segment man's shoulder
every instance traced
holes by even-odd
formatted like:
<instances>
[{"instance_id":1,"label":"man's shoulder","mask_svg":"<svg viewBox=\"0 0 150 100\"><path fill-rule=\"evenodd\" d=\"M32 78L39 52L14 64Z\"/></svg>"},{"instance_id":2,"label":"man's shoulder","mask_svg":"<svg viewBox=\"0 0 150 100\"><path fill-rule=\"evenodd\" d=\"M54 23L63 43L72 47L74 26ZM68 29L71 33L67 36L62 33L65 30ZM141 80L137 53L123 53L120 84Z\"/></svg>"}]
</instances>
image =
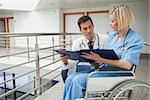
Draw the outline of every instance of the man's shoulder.
<instances>
[{"instance_id":1,"label":"man's shoulder","mask_svg":"<svg viewBox=\"0 0 150 100\"><path fill-rule=\"evenodd\" d=\"M72 46L72 50L75 51L80 50L81 49L80 45L83 41L83 36L80 36L80 37L74 40Z\"/></svg>"},{"instance_id":2,"label":"man's shoulder","mask_svg":"<svg viewBox=\"0 0 150 100\"><path fill-rule=\"evenodd\" d=\"M107 32L106 34L96 34L100 37L108 37L108 36Z\"/></svg>"},{"instance_id":3,"label":"man's shoulder","mask_svg":"<svg viewBox=\"0 0 150 100\"><path fill-rule=\"evenodd\" d=\"M100 40L104 40L102 39L106 40L108 38L108 34L96 34L99 36Z\"/></svg>"},{"instance_id":4,"label":"man's shoulder","mask_svg":"<svg viewBox=\"0 0 150 100\"><path fill-rule=\"evenodd\" d=\"M83 40L83 36L81 36L79 37L72 42L81 42L79 41Z\"/></svg>"}]
</instances>

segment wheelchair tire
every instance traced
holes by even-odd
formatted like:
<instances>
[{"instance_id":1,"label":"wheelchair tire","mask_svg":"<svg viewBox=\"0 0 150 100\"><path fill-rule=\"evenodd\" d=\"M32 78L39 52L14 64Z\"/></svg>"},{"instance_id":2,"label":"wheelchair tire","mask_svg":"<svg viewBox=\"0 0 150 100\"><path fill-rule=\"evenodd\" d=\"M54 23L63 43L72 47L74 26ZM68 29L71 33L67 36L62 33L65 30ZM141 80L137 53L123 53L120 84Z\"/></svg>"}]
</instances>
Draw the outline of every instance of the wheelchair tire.
<instances>
[{"instance_id":1,"label":"wheelchair tire","mask_svg":"<svg viewBox=\"0 0 150 100\"><path fill-rule=\"evenodd\" d=\"M114 88L108 97L108 100L150 100L150 84L147 83L142 81L133 80L130 80L123 82Z\"/></svg>"}]
</instances>

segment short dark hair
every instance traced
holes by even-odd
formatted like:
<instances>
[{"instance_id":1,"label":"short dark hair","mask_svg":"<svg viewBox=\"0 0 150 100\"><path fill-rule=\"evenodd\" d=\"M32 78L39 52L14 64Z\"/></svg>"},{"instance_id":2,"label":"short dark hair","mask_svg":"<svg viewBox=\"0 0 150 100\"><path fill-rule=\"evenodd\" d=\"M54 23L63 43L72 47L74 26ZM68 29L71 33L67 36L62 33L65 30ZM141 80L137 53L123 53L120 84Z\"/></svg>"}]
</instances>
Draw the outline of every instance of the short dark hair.
<instances>
[{"instance_id":1,"label":"short dark hair","mask_svg":"<svg viewBox=\"0 0 150 100\"><path fill-rule=\"evenodd\" d=\"M94 27L92 19L88 16L83 15L85 16L80 17L78 21L78 26L81 30L81 26L80 25L85 22L89 20L90 20L90 21Z\"/></svg>"}]
</instances>

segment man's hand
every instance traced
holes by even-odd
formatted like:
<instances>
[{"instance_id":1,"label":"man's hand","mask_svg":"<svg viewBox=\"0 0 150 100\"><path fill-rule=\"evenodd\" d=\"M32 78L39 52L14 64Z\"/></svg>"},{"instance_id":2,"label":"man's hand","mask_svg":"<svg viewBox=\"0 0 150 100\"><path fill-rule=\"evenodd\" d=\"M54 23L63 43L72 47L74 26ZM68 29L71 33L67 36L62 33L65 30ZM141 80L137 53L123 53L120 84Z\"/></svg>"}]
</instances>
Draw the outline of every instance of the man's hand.
<instances>
[{"instance_id":1,"label":"man's hand","mask_svg":"<svg viewBox=\"0 0 150 100\"><path fill-rule=\"evenodd\" d=\"M68 63L68 59L67 55L62 55L61 54L60 59L66 66Z\"/></svg>"},{"instance_id":2,"label":"man's hand","mask_svg":"<svg viewBox=\"0 0 150 100\"><path fill-rule=\"evenodd\" d=\"M98 63L94 62L90 62L91 66L95 67L96 68L97 68L101 65Z\"/></svg>"}]
</instances>

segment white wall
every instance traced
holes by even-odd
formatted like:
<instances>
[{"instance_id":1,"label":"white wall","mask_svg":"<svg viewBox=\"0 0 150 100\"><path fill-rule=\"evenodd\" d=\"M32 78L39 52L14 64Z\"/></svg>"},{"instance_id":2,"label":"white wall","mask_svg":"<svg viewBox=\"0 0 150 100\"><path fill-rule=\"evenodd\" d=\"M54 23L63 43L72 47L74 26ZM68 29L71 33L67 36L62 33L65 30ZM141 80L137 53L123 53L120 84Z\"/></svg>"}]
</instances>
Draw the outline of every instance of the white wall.
<instances>
[{"instance_id":1,"label":"white wall","mask_svg":"<svg viewBox=\"0 0 150 100\"><path fill-rule=\"evenodd\" d=\"M109 5L107 5L100 7L88 8L84 8L70 9L64 9L64 12L80 12L93 11L104 10L108 10L109 9Z\"/></svg>"},{"instance_id":2,"label":"white wall","mask_svg":"<svg viewBox=\"0 0 150 100\"><path fill-rule=\"evenodd\" d=\"M92 19L94 24L95 32L98 34L105 34L111 32L111 29L109 25L109 13L99 13L95 14L89 14L89 15Z\"/></svg>"},{"instance_id":3,"label":"white wall","mask_svg":"<svg viewBox=\"0 0 150 100\"><path fill-rule=\"evenodd\" d=\"M60 27L60 15L59 17L60 12L59 9L48 9L46 10L41 10L29 12L18 12L14 13L14 32L17 33L59 33ZM38 37L39 41L38 42L40 47L45 47L52 46L52 37L48 36L43 36L39 38ZM16 38L16 47L27 47L27 43L26 38ZM35 37L30 37L29 40L30 47L35 47ZM59 37L57 36L52 36L58 38L55 38L55 45L58 45L59 43ZM25 45L22 45L23 44Z\"/></svg>"},{"instance_id":4,"label":"white wall","mask_svg":"<svg viewBox=\"0 0 150 100\"><path fill-rule=\"evenodd\" d=\"M58 33L59 31L59 9L49 9L47 10L43 10L28 12L18 12L14 13L14 32L20 33L21 31L21 33L28 32L30 33L35 32L43 33L46 32L51 33L53 32Z\"/></svg>"}]
</instances>

